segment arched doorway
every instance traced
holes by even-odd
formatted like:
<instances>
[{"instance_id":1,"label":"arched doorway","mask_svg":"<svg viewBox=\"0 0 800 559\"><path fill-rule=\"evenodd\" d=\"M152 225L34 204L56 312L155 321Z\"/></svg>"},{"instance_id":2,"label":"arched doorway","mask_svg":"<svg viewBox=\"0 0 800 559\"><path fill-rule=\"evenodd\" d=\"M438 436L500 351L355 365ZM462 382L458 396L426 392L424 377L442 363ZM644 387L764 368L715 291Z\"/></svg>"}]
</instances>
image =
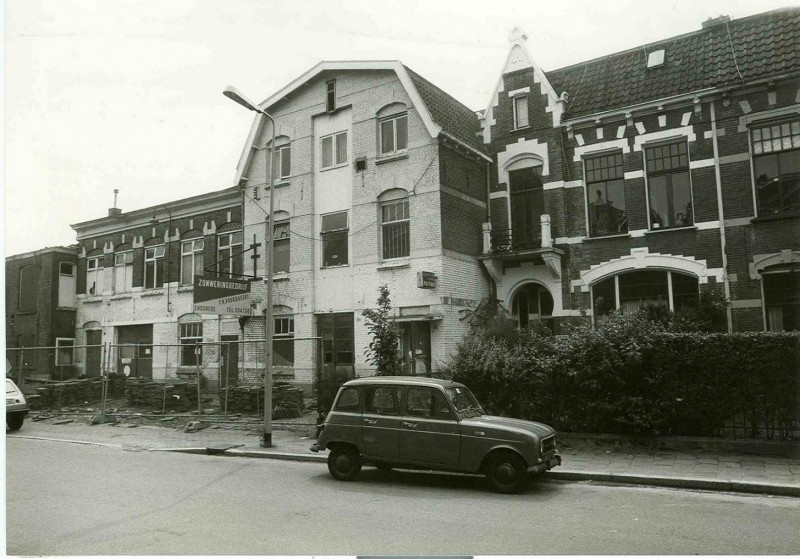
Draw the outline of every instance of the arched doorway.
<instances>
[{"instance_id":1,"label":"arched doorway","mask_svg":"<svg viewBox=\"0 0 800 559\"><path fill-rule=\"evenodd\" d=\"M554 305L553 297L545 287L537 283L530 282L521 287L515 294L512 301L512 314L518 325L522 329L529 328L535 324L540 323L545 326L552 328L552 316Z\"/></svg>"}]
</instances>

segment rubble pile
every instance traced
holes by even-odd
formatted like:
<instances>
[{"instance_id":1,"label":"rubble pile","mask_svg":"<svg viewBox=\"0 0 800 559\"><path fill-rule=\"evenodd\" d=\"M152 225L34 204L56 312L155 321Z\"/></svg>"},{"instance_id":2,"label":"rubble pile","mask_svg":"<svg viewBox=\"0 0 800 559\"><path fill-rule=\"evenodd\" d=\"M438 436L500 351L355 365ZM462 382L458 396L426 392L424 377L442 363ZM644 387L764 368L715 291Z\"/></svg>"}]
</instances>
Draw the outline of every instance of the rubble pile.
<instances>
[{"instance_id":1,"label":"rubble pile","mask_svg":"<svg viewBox=\"0 0 800 559\"><path fill-rule=\"evenodd\" d=\"M132 407L141 407L159 409L165 409L169 411L187 411L197 408L197 384L186 381L176 381L167 383L154 381L146 379L128 379L125 388L125 394L128 405Z\"/></svg>"},{"instance_id":2,"label":"rubble pile","mask_svg":"<svg viewBox=\"0 0 800 559\"><path fill-rule=\"evenodd\" d=\"M263 408L263 386L249 385L247 386L234 386L220 390L219 398L221 405L225 400L227 391L227 406L229 412L238 413L246 412L259 413ZM273 419L284 419L300 417L304 409L303 390L292 387L289 383L276 383L273 387L272 393L273 401Z\"/></svg>"}]
</instances>

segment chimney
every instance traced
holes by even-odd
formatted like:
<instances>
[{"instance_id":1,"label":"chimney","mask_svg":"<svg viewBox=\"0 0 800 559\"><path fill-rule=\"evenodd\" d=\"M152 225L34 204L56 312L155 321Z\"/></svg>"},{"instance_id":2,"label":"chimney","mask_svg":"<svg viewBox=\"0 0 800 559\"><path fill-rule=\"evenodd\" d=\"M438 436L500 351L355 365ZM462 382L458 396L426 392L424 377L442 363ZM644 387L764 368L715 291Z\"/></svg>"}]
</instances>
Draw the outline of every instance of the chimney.
<instances>
[{"instance_id":1,"label":"chimney","mask_svg":"<svg viewBox=\"0 0 800 559\"><path fill-rule=\"evenodd\" d=\"M122 213L121 209L117 208L117 196L119 192L119 189L114 189L114 203L113 207L108 209L108 217L116 216L120 216Z\"/></svg>"},{"instance_id":2,"label":"chimney","mask_svg":"<svg viewBox=\"0 0 800 559\"><path fill-rule=\"evenodd\" d=\"M702 23L702 29L706 29L714 27L728 22L732 19L727 15L720 15L715 18L710 18L703 22Z\"/></svg>"}]
</instances>

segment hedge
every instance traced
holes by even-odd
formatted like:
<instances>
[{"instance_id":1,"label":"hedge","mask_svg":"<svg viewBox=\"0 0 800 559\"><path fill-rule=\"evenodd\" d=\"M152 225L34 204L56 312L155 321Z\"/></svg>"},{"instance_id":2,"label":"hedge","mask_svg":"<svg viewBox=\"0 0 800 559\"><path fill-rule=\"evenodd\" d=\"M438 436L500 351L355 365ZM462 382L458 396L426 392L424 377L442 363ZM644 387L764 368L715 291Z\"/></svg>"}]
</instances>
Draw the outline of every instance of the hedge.
<instances>
[{"instance_id":1,"label":"hedge","mask_svg":"<svg viewBox=\"0 0 800 559\"><path fill-rule=\"evenodd\" d=\"M780 333L760 332L729 334L720 333L676 332L642 317L616 317L600 320L596 328L580 326L567 336L558 338L535 332L495 335L483 329L466 337L442 371L443 376L465 383L491 413L545 422L562 431L648 435L737 436L793 439L800 424L800 333Z\"/></svg>"}]
</instances>

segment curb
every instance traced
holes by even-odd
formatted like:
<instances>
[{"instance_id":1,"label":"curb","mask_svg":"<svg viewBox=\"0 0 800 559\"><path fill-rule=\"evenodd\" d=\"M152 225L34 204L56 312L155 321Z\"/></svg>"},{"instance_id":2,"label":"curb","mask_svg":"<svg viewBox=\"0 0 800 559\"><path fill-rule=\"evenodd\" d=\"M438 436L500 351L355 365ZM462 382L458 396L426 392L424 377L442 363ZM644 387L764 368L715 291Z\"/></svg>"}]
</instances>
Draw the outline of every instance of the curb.
<instances>
[{"instance_id":1,"label":"curb","mask_svg":"<svg viewBox=\"0 0 800 559\"><path fill-rule=\"evenodd\" d=\"M632 474L617 474L601 472L582 472L565 470L557 471L550 470L539 479L543 481L556 481L579 482L591 481L624 485L635 485L743 493L793 497L800 498L800 486L781 485L768 483L750 482L696 478L680 478L661 476L652 476ZM227 449L208 447L197 447L193 448L176 448L150 449L156 451L177 452L195 454L219 455L232 457L268 459L304 462L323 463L327 461L326 456L286 452L276 452L255 450Z\"/></svg>"}]
</instances>

